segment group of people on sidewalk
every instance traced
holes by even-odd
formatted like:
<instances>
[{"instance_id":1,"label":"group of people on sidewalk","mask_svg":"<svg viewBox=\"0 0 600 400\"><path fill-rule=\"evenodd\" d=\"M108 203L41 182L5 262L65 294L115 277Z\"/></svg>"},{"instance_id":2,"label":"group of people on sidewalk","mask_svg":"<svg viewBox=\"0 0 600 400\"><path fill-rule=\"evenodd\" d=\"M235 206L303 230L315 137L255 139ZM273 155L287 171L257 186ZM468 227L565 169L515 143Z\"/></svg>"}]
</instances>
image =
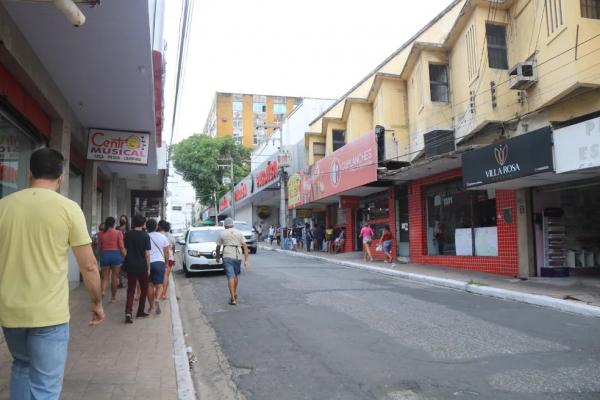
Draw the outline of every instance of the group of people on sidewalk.
<instances>
[{"instance_id":1,"label":"group of people on sidewalk","mask_svg":"<svg viewBox=\"0 0 600 400\"><path fill-rule=\"evenodd\" d=\"M64 176L65 159L60 152L46 147L32 153L30 158L29 187L0 199L0 325L13 360L11 369L10 396L12 400L38 399L53 400L60 398L68 350L69 332L69 318L68 250L72 249L91 300L89 325L99 325L106 318L102 300L110 283L111 289L111 304L116 302L121 267L126 272L128 280L125 322L132 323L135 291L139 287L139 301L136 317L146 317L153 311L160 315L160 300L166 299L166 286L173 263L174 240L169 234L169 223L134 215L130 231L127 216L121 216L118 228L114 217L107 218L96 238L99 263L94 252L85 217L78 204L58 193ZM146 296L149 301L149 310L145 308Z\"/></svg>"},{"instance_id":2,"label":"group of people on sidewalk","mask_svg":"<svg viewBox=\"0 0 600 400\"><path fill-rule=\"evenodd\" d=\"M151 312L161 313L160 300L166 300L169 276L174 264L174 258L176 241L170 233L170 224L164 220L147 219L141 215L135 215L132 220L130 228L127 216L120 216L120 226L115 228L116 220L112 217L107 218L95 238L94 242L100 264L102 285L102 297L111 283L111 303L115 303L122 268L127 278L127 299L125 311L125 323L133 323L133 305L136 293L139 300L136 317L147 317ZM146 311L146 300L148 300L149 307Z\"/></svg>"}]
</instances>

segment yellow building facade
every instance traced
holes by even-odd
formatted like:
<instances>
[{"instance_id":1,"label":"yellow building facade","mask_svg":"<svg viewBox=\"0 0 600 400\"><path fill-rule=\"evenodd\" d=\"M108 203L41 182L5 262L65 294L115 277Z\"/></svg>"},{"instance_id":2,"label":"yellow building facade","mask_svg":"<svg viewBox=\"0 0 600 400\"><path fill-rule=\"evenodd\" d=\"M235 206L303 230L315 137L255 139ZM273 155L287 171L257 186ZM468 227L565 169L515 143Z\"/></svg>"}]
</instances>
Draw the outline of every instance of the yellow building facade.
<instances>
[{"instance_id":1,"label":"yellow building facade","mask_svg":"<svg viewBox=\"0 0 600 400\"><path fill-rule=\"evenodd\" d=\"M248 94L228 93L216 92L203 132L212 136L232 136L237 142L247 147L252 147L271 135L274 129L278 128L284 119L303 99L294 97Z\"/></svg>"}]
</instances>

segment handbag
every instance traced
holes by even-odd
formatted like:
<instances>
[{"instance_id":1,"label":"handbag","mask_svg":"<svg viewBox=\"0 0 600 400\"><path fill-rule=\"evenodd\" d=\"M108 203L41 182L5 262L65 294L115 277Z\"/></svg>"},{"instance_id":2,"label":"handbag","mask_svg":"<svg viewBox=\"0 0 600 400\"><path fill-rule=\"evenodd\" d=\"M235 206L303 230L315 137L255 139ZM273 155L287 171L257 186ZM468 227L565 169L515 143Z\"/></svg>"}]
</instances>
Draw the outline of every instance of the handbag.
<instances>
[{"instance_id":1,"label":"handbag","mask_svg":"<svg viewBox=\"0 0 600 400\"><path fill-rule=\"evenodd\" d=\"M380 244L376 246L375 250L377 251L381 251L383 250L383 246Z\"/></svg>"}]
</instances>

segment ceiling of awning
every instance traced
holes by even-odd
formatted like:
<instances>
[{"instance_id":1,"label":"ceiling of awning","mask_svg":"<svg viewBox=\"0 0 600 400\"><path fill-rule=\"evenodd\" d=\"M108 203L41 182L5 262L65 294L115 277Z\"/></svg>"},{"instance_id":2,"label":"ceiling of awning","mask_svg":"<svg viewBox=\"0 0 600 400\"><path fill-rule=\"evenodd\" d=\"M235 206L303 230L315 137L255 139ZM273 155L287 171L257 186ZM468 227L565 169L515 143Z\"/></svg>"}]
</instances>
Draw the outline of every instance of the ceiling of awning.
<instances>
[{"instance_id":1,"label":"ceiling of awning","mask_svg":"<svg viewBox=\"0 0 600 400\"><path fill-rule=\"evenodd\" d=\"M2 3L27 40L65 98L84 129L83 138L87 138L87 129L92 127L117 130L145 131L151 133L150 148L155 148L154 90L152 62L152 38L148 0L109 0L94 8L80 6L87 19L85 24L78 28L72 27L61 13L50 3L39 3L6 1ZM140 174L157 174L157 154L151 150L148 159L148 166L141 166L107 163L103 167L124 177L135 177Z\"/></svg>"}]
</instances>

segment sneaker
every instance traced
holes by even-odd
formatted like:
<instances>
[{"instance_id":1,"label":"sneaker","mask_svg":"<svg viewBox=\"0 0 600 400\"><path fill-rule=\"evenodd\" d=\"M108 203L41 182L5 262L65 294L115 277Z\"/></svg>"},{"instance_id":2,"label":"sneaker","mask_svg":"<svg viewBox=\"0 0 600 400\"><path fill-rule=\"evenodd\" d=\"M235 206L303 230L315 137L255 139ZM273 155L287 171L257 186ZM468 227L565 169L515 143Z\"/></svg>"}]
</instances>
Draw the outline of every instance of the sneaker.
<instances>
[{"instance_id":1,"label":"sneaker","mask_svg":"<svg viewBox=\"0 0 600 400\"><path fill-rule=\"evenodd\" d=\"M156 310L156 314L158 315L162 313L161 312L160 304L157 302L155 306Z\"/></svg>"},{"instance_id":2,"label":"sneaker","mask_svg":"<svg viewBox=\"0 0 600 400\"><path fill-rule=\"evenodd\" d=\"M235 298L231 298L229 304L232 305L237 305L237 302Z\"/></svg>"},{"instance_id":3,"label":"sneaker","mask_svg":"<svg viewBox=\"0 0 600 400\"><path fill-rule=\"evenodd\" d=\"M150 314L143 312L139 312L136 314L136 318L144 318L149 316Z\"/></svg>"},{"instance_id":4,"label":"sneaker","mask_svg":"<svg viewBox=\"0 0 600 400\"><path fill-rule=\"evenodd\" d=\"M125 323L133 324L131 323L133 323L133 319L131 314L126 314L125 319Z\"/></svg>"}]
</instances>

